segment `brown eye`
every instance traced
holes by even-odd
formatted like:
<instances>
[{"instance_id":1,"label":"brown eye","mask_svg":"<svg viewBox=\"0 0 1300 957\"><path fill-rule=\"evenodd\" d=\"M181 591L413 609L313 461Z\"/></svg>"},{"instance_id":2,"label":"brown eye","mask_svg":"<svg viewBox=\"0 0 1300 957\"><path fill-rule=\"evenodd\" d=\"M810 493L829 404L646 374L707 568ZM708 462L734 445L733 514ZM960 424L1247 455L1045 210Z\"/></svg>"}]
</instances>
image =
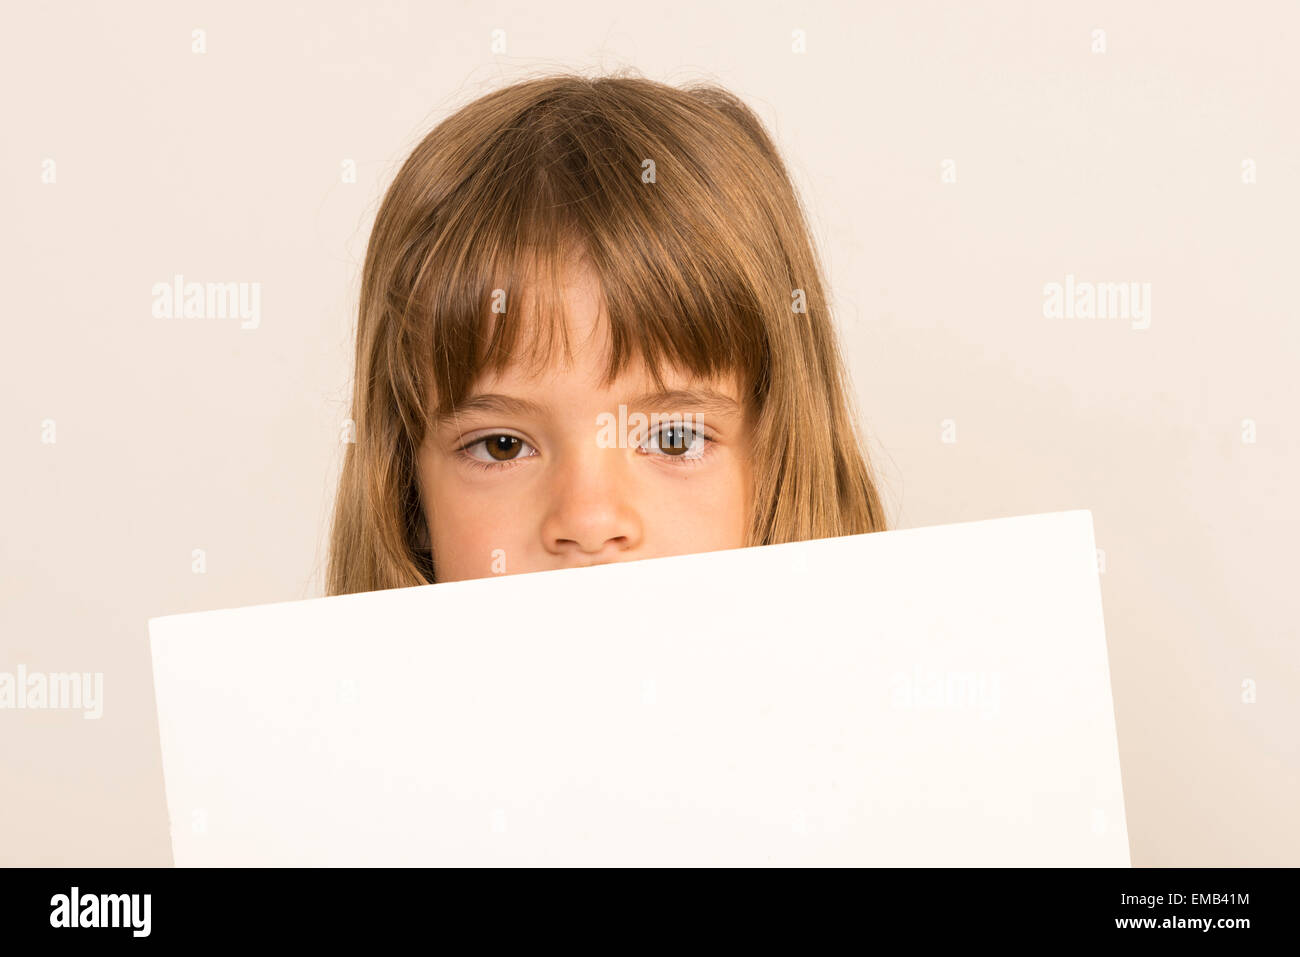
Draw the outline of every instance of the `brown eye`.
<instances>
[{"instance_id":1,"label":"brown eye","mask_svg":"<svg viewBox=\"0 0 1300 957\"><path fill-rule=\"evenodd\" d=\"M671 456L679 456L685 453L689 447L689 441L682 427L668 427L660 431L658 447L663 452Z\"/></svg>"},{"instance_id":2,"label":"brown eye","mask_svg":"<svg viewBox=\"0 0 1300 957\"><path fill-rule=\"evenodd\" d=\"M460 454L486 468L497 468L516 463L539 454L526 440L509 434L493 434L474 440L459 450Z\"/></svg>"},{"instance_id":3,"label":"brown eye","mask_svg":"<svg viewBox=\"0 0 1300 957\"><path fill-rule=\"evenodd\" d=\"M516 457L522 445L521 440L516 437L507 435L488 436L483 442L491 457L499 461L507 461Z\"/></svg>"}]
</instances>

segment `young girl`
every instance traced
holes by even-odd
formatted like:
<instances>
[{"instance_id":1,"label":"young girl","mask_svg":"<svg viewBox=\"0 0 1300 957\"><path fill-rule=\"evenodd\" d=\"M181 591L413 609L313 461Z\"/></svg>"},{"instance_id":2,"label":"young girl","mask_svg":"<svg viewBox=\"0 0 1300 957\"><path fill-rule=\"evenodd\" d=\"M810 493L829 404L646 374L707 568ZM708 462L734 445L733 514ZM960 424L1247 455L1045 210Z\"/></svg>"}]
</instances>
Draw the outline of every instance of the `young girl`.
<instances>
[{"instance_id":1,"label":"young girl","mask_svg":"<svg viewBox=\"0 0 1300 957\"><path fill-rule=\"evenodd\" d=\"M712 85L680 89L639 78L558 75L521 82L483 97L446 119L415 148L385 195L369 243L362 280L353 404L356 442L348 445L336 501L327 590L336 594L884 530L885 518L855 421L817 255L785 167L758 117L736 97Z\"/></svg>"}]
</instances>

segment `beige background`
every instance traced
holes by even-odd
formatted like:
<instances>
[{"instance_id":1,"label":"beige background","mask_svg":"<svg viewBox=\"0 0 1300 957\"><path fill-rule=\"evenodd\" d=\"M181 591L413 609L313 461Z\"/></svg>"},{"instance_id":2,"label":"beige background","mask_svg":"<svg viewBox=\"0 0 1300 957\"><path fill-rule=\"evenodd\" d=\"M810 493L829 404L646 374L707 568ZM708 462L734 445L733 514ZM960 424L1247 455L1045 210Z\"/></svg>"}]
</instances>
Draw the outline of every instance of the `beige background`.
<instances>
[{"instance_id":1,"label":"beige background","mask_svg":"<svg viewBox=\"0 0 1300 957\"><path fill-rule=\"evenodd\" d=\"M1300 203L1300 9L1293 4L1089 3L659 3L616 11L597 3L296 4L150 3L125 7L86 3L15 8L0 35L0 82L7 94L0 163L5 301L1 418L0 670L104 672L104 718L57 711L0 711L0 864L154 865L171 863L145 620L157 615L318 596L348 388L353 311L364 246L380 194L417 140L452 109L510 80L553 68L591 72L629 67L669 83L713 78L742 94L771 126L809 204L891 516L902 527L1089 507L1106 564L1102 580L1133 861L1140 865L1299 865L1300 694L1294 552L1300 521L1293 485L1300 453L1296 273ZM178 272L192 280L262 283L262 324L153 318L151 287ZM1151 328L1116 319L1044 319L1043 285L1076 279L1152 283ZM191 573L193 548L206 549L207 574ZM207 53L191 53L192 30L206 30ZM42 420L56 420L57 443L41 443ZM1093 29L1105 29L1107 52L1091 53ZM806 30L807 53L791 52L793 30ZM40 182L44 160L56 161L56 183ZM340 181L346 159L356 160L357 183ZM505 30L506 53L491 51L494 29ZM1258 182L1242 183L1245 159L1254 160ZM955 162L956 183L941 181L942 161Z\"/></svg>"}]
</instances>

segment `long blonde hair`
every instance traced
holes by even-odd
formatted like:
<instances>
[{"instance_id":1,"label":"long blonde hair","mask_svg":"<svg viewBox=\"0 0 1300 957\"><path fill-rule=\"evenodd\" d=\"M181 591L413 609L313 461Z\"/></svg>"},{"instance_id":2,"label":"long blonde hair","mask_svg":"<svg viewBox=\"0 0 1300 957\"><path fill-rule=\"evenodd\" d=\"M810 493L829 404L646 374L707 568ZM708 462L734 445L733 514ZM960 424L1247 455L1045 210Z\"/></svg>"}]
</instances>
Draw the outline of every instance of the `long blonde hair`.
<instances>
[{"instance_id":1,"label":"long blonde hair","mask_svg":"<svg viewBox=\"0 0 1300 957\"><path fill-rule=\"evenodd\" d=\"M663 362L702 378L738 375L753 413L753 512L747 545L757 545L879 531L887 528L827 306L820 262L787 170L760 120L738 97L710 83L678 88L634 76L587 77L563 74L522 81L483 96L444 120L417 145L384 195L369 242L361 284L352 407L356 441L347 445L334 512L327 579L329 595L425 584L435 580L436 557L426 548L415 456L432 421L458 405L481 372L501 371L515 361L545 362L557 340L567 349L560 282L566 264L581 256L598 274L610 330L609 383L638 355L658 384ZM520 341L519 300L527 296L539 318L527 346ZM493 290L513 304L506 314L492 312Z\"/></svg>"}]
</instances>

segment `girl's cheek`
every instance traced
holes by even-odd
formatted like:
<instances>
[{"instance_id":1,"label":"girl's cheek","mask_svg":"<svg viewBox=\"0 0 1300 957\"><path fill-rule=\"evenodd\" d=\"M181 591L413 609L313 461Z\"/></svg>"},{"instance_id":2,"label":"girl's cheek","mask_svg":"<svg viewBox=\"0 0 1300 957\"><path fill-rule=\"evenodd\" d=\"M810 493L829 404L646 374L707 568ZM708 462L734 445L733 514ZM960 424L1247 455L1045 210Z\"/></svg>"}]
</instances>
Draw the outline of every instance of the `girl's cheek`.
<instances>
[{"instance_id":1,"label":"girl's cheek","mask_svg":"<svg viewBox=\"0 0 1300 957\"><path fill-rule=\"evenodd\" d=\"M485 577L524 570L526 560L525 535L527 529L538 527L533 503L525 496L499 496L492 501L479 503L469 508L463 501L456 516L458 553L470 566L474 577Z\"/></svg>"},{"instance_id":2,"label":"girl's cheek","mask_svg":"<svg viewBox=\"0 0 1300 957\"><path fill-rule=\"evenodd\" d=\"M504 557L512 550L487 528L451 528L438 536L435 545L435 563L441 570L440 580L461 580L488 577L496 572L493 565L500 566Z\"/></svg>"}]
</instances>

